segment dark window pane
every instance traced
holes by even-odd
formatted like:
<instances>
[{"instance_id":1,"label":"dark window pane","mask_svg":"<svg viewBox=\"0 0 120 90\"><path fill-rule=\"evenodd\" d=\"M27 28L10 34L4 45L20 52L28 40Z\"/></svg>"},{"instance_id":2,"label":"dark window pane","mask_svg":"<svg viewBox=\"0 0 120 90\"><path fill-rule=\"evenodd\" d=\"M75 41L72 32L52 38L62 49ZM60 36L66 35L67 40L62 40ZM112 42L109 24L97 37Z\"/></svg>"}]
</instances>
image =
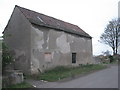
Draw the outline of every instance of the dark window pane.
<instances>
[{"instance_id":1,"label":"dark window pane","mask_svg":"<svg viewBox=\"0 0 120 90\"><path fill-rule=\"evenodd\" d=\"M72 63L76 63L76 53L72 53Z\"/></svg>"}]
</instances>

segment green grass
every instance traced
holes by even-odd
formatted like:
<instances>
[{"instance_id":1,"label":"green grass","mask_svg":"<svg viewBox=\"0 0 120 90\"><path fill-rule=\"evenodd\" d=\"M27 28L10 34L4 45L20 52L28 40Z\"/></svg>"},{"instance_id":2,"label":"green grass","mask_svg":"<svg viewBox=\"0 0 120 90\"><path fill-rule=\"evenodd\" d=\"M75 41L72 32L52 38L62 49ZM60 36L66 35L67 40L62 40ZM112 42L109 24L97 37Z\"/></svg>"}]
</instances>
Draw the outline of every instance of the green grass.
<instances>
[{"instance_id":1,"label":"green grass","mask_svg":"<svg viewBox=\"0 0 120 90\"><path fill-rule=\"evenodd\" d=\"M64 66L57 67L51 70L46 71L43 73L39 75L38 75L36 79L39 80L53 81L57 81L61 79L63 79L69 77L73 77L77 75L87 73L92 71L99 70L107 67L104 65L96 64L98 65L83 65L80 67L68 67L70 68L66 67L62 67Z\"/></svg>"},{"instance_id":2,"label":"green grass","mask_svg":"<svg viewBox=\"0 0 120 90\"><path fill-rule=\"evenodd\" d=\"M33 88L33 86L25 82L22 83L13 85L6 87L9 88Z\"/></svg>"}]
</instances>

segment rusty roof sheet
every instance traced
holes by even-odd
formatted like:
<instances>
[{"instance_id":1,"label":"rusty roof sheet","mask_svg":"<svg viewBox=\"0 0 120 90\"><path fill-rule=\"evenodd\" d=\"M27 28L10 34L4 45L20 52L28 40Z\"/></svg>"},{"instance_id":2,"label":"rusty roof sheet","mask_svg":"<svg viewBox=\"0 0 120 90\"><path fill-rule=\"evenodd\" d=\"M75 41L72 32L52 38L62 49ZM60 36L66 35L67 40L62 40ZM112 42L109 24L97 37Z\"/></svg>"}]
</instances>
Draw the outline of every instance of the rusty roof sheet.
<instances>
[{"instance_id":1,"label":"rusty roof sheet","mask_svg":"<svg viewBox=\"0 0 120 90\"><path fill-rule=\"evenodd\" d=\"M67 22L65 22L61 20L59 20L57 19L43 14L30 10L16 5L16 7L20 8L19 9L31 23L36 24L42 26L53 28L55 29L64 31L70 33L78 35L84 37L91 38L91 36L85 32L79 27L76 25L71 24Z\"/></svg>"}]
</instances>

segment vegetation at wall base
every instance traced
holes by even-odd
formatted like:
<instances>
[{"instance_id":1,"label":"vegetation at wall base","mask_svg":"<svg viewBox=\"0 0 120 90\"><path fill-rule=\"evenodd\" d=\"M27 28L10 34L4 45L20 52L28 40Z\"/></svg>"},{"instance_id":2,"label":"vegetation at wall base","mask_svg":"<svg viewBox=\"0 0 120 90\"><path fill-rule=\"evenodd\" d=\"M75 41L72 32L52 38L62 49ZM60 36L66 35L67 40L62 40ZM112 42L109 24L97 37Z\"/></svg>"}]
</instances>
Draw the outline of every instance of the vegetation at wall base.
<instances>
[{"instance_id":1,"label":"vegetation at wall base","mask_svg":"<svg viewBox=\"0 0 120 90\"><path fill-rule=\"evenodd\" d=\"M50 82L55 81L56 81L66 78L72 77L73 78L77 75L84 74L98 70L106 68L106 66L104 65L96 64L98 65L90 64L91 65L87 64L89 65L84 65L77 67L66 67L60 66L50 70L48 70L43 73L42 73L35 78L35 79L39 80L52 81Z\"/></svg>"}]
</instances>

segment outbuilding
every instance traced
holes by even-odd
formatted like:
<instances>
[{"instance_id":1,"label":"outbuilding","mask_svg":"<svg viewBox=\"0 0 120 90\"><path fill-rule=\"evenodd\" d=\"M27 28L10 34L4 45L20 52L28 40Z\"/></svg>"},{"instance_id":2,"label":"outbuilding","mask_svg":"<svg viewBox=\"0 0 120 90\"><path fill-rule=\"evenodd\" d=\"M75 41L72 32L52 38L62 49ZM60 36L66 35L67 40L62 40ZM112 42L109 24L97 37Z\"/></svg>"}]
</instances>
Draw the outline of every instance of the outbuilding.
<instances>
[{"instance_id":1,"label":"outbuilding","mask_svg":"<svg viewBox=\"0 0 120 90\"><path fill-rule=\"evenodd\" d=\"M26 74L34 74L39 72L43 72L45 70L56 67L57 66L78 66L82 64L89 64L93 62L92 55L92 37L76 25L71 24L46 15L27 9L16 5L14 9L10 19L3 33L4 35L4 40L10 49L14 52L15 56L15 63L14 68L17 69L21 70Z\"/></svg>"}]
</instances>

